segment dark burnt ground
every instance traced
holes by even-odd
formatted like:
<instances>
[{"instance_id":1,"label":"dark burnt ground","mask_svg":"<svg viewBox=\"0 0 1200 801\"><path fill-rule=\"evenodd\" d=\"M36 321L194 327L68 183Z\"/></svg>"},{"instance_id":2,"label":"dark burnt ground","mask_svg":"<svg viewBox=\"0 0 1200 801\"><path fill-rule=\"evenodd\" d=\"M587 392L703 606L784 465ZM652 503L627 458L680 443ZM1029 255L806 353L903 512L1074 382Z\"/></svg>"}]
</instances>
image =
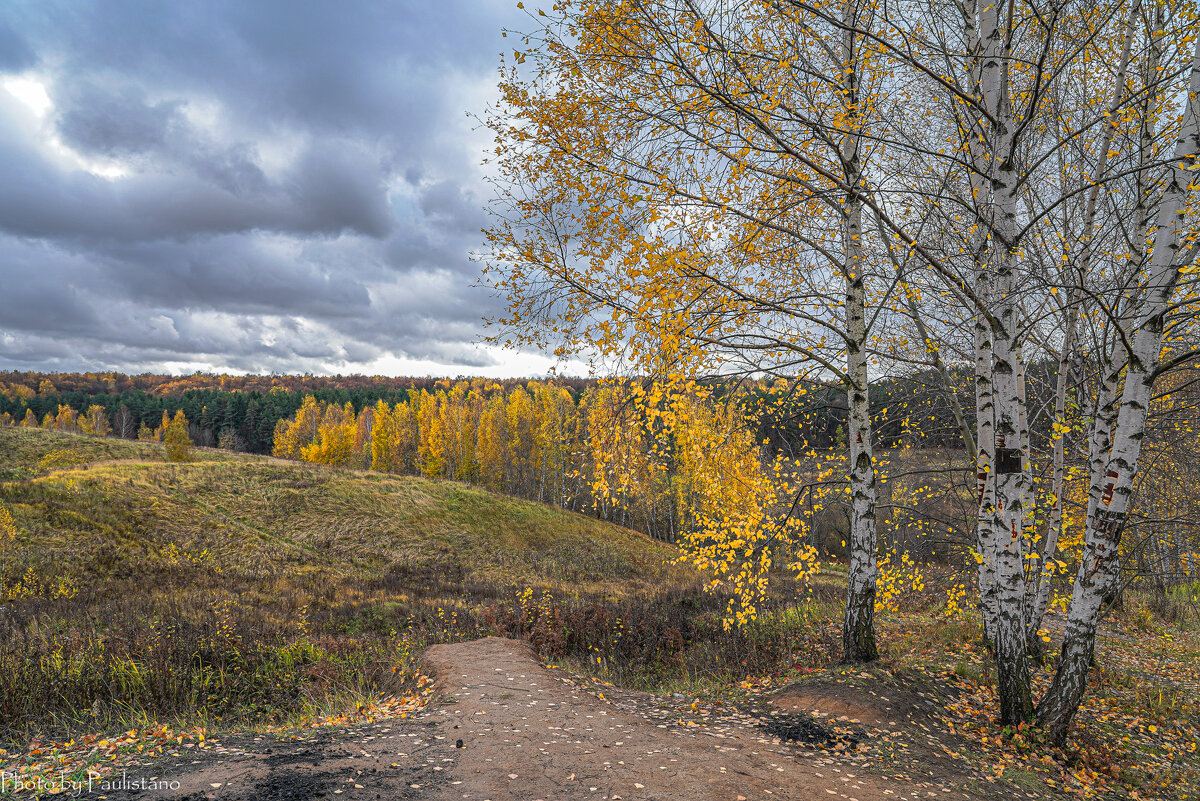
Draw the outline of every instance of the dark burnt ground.
<instances>
[{"instance_id":1,"label":"dark burnt ground","mask_svg":"<svg viewBox=\"0 0 1200 801\"><path fill-rule=\"evenodd\" d=\"M811 716L803 715L773 713L763 724L764 731L782 740L810 745L829 747L841 742L850 747L857 746L861 738L851 735L843 735L816 721Z\"/></svg>"},{"instance_id":2,"label":"dark burnt ground","mask_svg":"<svg viewBox=\"0 0 1200 801\"><path fill-rule=\"evenodd\" d=\"M962 758L971 745L947 727L940 716L959 693L946 683L912 671L892 672L879 666L870 669L844 667L802 680L775 693L769 700L767 712L777 735L821 747L839 747L841 743L860 745L859 753L869 754L877 772L897 778L928 782L936 786L972 787L981 790L989 784L972 759ZM805 730L832 733L833 741L824 744L812 735L805 736Z\"/></svg>"}]
</instances>

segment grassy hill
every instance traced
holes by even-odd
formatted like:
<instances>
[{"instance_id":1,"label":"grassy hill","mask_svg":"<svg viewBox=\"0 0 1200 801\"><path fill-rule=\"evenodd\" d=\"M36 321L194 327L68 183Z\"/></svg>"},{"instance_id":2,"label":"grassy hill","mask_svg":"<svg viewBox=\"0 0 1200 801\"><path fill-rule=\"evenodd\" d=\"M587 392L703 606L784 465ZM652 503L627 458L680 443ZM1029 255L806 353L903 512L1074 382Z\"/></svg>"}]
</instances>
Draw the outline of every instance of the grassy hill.
<instances>
[{"instance_id":1,"label":"grassy hill","mask_svg":"<svg viewBox=\"0 0 1200 801\"><path fill-rule=\"evenodd\" d=\"M17 428L0 429L0 501L9 506L22 533L17 556L40 573L58 571L90 581L137 581L130 571L160 570L173 564L172 554L208 552L201 569L155 577L206 586L205 575L220 574L225 582L273 580L288 585L328 588L347 582L379 583L406 576L544 586L584 593L628 590L632 585L657 583L670 572L665 566L675 551L634 532L539 504L520 501L457 483L328 468L218 451L195 451L196 460L183 464L166 463L162 446Z\"/></svg>"},{"instance_id":2,"label":"grassy hill","mask_svg":"<svg viewBox=\"0 0 1200 801\"><path fill-rule=\"evenodd\" d=\"M166 716L247 720L286 718L377 693L398 692L413 675L413 656L428 642L498 631L541 637L544 652L586 652L583 636L612 637L611 620L631 603L643 609L685 601L690 610L721 602L702 594L696 572L673 564L674 550L631 531L585 517L455 483L328 468L216 451L197 451L191 463L167 463L162 445L0 427L0 501L13 515L17 537L0 548L0 572L7 601L0 615L0 732L11 739L49 728L101 727ZM564 636L563 601L580 616L572 643ZM651 649L662 645L661 635L647 636ZM654 653L637 653L637 660L654 661ZM586 623L604 617L603 631Z\"/></svg>"},{"instance_id":3,"label":"grassy hill","mask_svg":"<svg viewBox=\"0 0 1200 801\"><path fill-rule=\"evenodd\" d=\"M454 483L384 475L203 450L188 464L167 463L162 445L0 427L0 503L16 521L14 540L0 526L0 767L60 771L70 743L87 744L78 764L97 759L95 735L164 723L173 730L310 722L412 691L425 645L493 634L528 637L542 657L629 687L685 692L742 705L792 682L808 706L918 697L938 708L924 723L876 740L875 755L906 773L923 763L944 776L964 769L991 792L1047 787L1049 778L1084 797L1104 782L1151 797L1179 797L1178 789L1200 781L1196 732L1200 730L1200 648L1192 619L1162 620L1135 594L1105 622L1097 663L1071 751L1050 754L1026 733L999 733L991 717L996 706L993 666L974 611L947 613L946 589L960 577L923 564L922 590L903 591L899 610L880 614L881 663L869 669L837 665L844 569L834 562L798 597L795 585L779 579L757 622L726 632L720 621L726 598L702 592L703 578L674 562L676 551L634 532L571 513ZM1040 689L1054 667L1051 660L1034 671ZM59 738L61 749L47 748L44 738Z\"/></svg>"}]
</instances>

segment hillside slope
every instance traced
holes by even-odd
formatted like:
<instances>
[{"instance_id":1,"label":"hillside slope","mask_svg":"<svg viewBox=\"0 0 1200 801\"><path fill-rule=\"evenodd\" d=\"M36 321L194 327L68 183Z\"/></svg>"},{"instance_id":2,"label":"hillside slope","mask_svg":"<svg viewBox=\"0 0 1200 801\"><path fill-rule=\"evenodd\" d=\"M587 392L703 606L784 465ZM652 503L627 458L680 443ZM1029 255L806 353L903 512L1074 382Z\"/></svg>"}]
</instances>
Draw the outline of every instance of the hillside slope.
<instances>
[{"instance_id":1,"label":"hillside slope","mask_svg":"<svg viewBox=\"0 0 1200 801\"><path fill-rule=\"evenodd\" d=\"M580 593L603 591L609 582L658 584L671 571L665 566L675 551L635 532L544 505L517 500L458 483L335 469L217 451L197 451L195 462L168 464L159 445L16 428L0 429L0 480L19 476L0 485L0 498L12 511L21 534L17 558L41 573L52 568L89 582L168 566L172 552L209 553L202 561L208 572L220 572L226 580L280 578L320 584L333 580L381 581L411 575L556 587Z\"/></svg>"},{"instance_id":2,"label":"hillside slope","mask_svg":"<svg viewBox=\"0 0 1200 801\"><path fill-rule=\"evenodd\" d=\"M333 702L330 697L399 691L411 677L411 656L426 643L496 630L532 629L543 594L589 603L697 592L700 578L693 571L671 564L675 551L634 532L571 513L454 483L329 468L215 451L198 451L192 463L166 463L162 446L18 428L0 428L0 500L16 522L15 542L0 543L0 579L9 602L0 622L0 733L28 733L40 727L161 715L275 719Z\"/></svg>"}]
</instances>

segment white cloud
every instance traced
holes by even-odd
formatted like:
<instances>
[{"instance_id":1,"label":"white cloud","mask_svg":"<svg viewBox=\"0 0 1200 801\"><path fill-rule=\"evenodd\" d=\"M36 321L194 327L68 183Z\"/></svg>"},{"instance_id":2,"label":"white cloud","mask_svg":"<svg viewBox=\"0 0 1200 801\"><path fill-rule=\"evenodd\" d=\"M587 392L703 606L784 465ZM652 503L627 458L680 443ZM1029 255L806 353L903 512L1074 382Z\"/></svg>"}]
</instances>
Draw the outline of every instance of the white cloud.
<instances>
[{"instance_id":1,"label":"white cloud","mask_svg":"<svg viewBox=\"0 0 1200 801\"><path fill-rule=\"evenodd\" d=\"M34 115L43 120L54 107L45 85L39 78L19 76L5 79L0 84L7 92L27 106Z\"/></svg>"}]
</instances>

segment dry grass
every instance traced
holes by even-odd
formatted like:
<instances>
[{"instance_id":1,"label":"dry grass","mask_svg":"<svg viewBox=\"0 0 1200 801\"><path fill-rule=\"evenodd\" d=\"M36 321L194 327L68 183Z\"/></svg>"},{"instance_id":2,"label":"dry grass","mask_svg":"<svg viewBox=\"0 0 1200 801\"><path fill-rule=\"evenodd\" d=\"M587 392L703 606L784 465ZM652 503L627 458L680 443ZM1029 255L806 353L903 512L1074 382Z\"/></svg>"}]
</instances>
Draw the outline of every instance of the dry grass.
<instances>
[{"instance_id":1,"label":"dry grass","mask_svg":"<svg viewBox=\"0 0 1200 801\"><path fill-rule=\"evenodd\" d=\"M337 469L215 451L198 451L195 462L168 464L161 446L21 429L0 429L0 456L8 471L0 499L13 513L20 535L3 563L6 604L0 623L0 736L15 743L37 734L103 730L164 719L214 725L288 720L405 688L421 648L430 643L503 632L530 637L545 655L592 665L601 651L604 670L642 687L701 677L738 676L778 661L784 645L769 636L723 630L718 617L726 599L703 593L697 572L673 563L676 551L635 532L543 505L509 498L460 484Z\"/></svg>"},{"instance_id":2,"label":"dry grass","mask_svg":"<svg viewBox=\"0 0 1200 801\"><path fill-rule=\"evenodd\" d=\"M673 561L674 550L633 532L566 512L454 483L379 475L204 450L188 465L167 464L161 446L17 429L0 429L0 501L11 509L20 532L16 546L4 554L5 586L11 595L0 620L0 739L21 744L31 736L110 730L157 721L221 728L319 717L410 686L417 655L425 645L495 633L529 638L542 656L628 687L728 698L748 676L773 689L792 681L850 680L836 666L844 575L835 562L802 591L784 581L753 626L727 632L719 621L726 599L701 592L702 577ZM1082 795L1138 792L1144 797L1183 797L1200 775L1200 755L1188 749L1200 730L1200 646L1197 635L1145 599L1134 598L1108 627L1071 750L1055 754L1028 733L1002 733L992 722L995 682L978 625L971 616L942 615L950 571L930 566L926 592L902 596L902 612L882 615L880 681L944 688L938 735L985 788L1032 786L1053 796L1047 778ZM1043 687L1053 662L1037 675Z\"/></svg>"}]
</instances>

